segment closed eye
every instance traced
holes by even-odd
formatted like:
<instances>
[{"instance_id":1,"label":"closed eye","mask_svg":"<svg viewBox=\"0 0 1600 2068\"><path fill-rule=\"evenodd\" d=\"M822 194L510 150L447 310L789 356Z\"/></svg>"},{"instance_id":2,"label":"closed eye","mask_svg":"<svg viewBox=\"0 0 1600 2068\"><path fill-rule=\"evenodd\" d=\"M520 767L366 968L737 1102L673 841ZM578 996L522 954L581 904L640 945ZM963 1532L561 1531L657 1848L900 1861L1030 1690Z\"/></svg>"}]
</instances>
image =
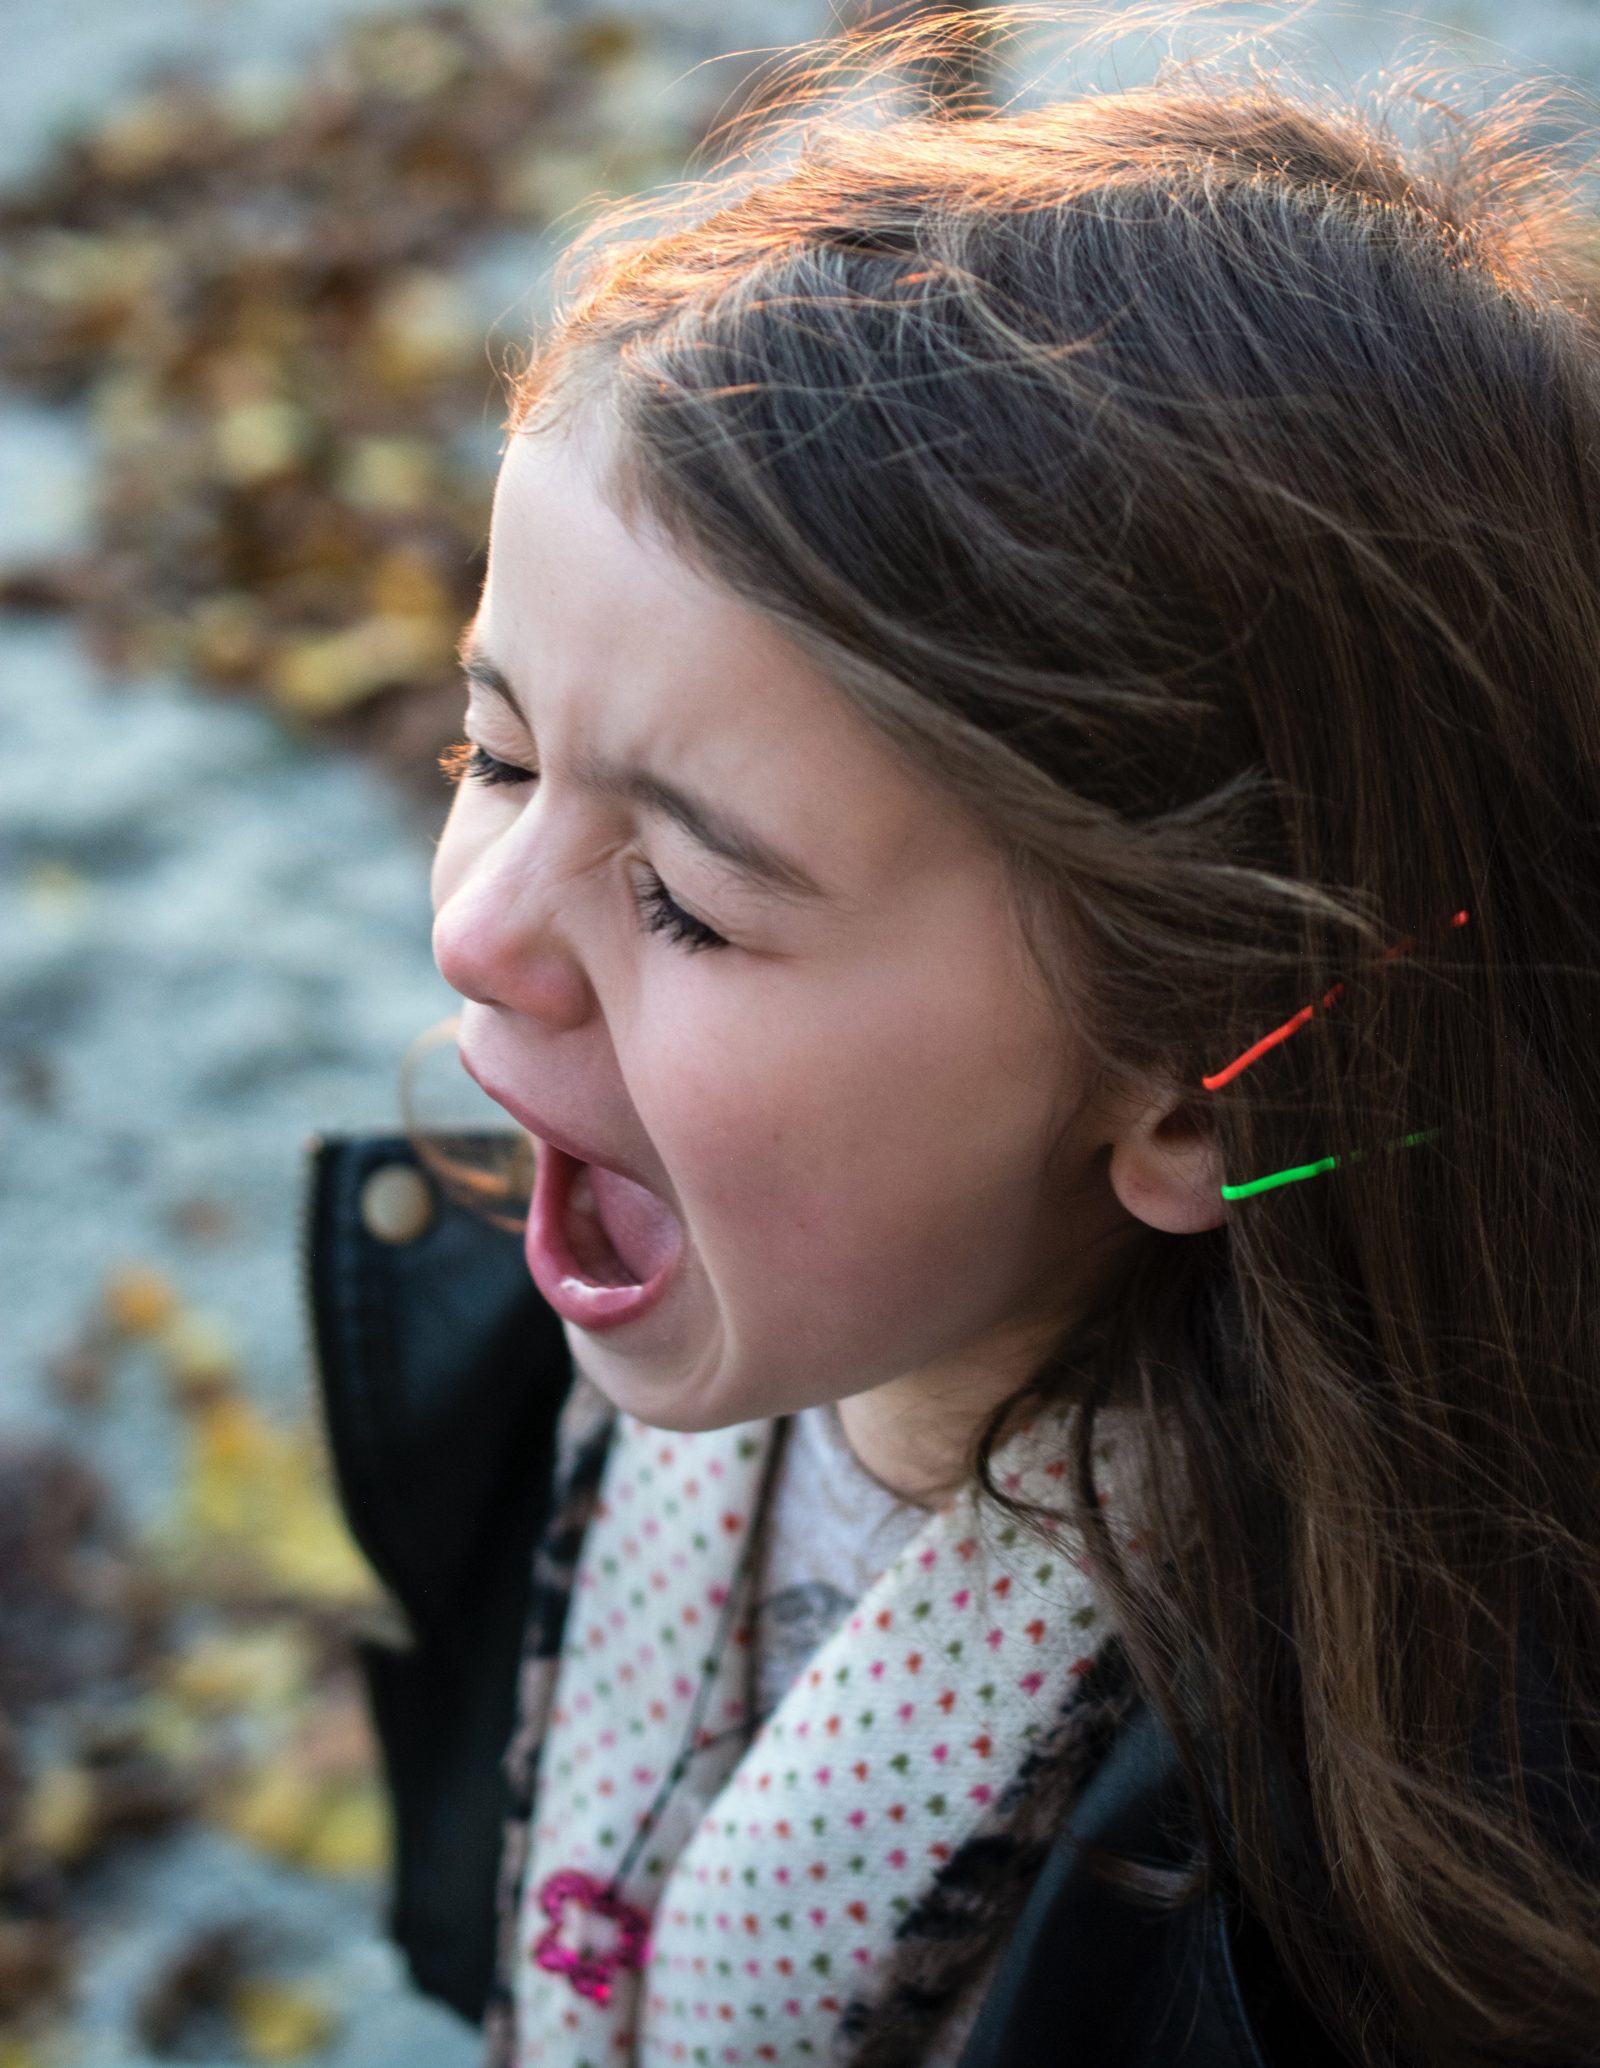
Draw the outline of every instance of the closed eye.
<instances>
[{"instance_id":1,"label":"closed eye","mask_svg":"<svg viewBox=\"0 0 1600 2068\"><path fill-rule=\"evenodd\" d=\"M524 784L537 780L537 772L499 758L473 742L463 739L440 755L438 764L447 781L455 785L468 778L488 785L503 784Z\"/></svg>"},{"instance_id":2,"label":"closed eye","mask_svg":"<svg viewBox=\"0 0 1600 2068\"><path fill-rule=\"evenodd\" d=\"M634 893L639 916L648 931L662 933L691 952L728 946L726 938L678 904L661 878L652 868ZM456 786L467 778L487 785L519 785L536 781L538 772L501 759L473 741L461 740L440 755L438 764L447 781Z\"/></svg>"},{"instance_id":3,"label":"closed eye","mask_svg":"<svg viewBox=\"0 0 1600 2068\"><path fill-rule=\"evenodd\" d=\"M641 918L648 930L665 934L690 952L725 947L730 943L711 927L679 905L666 885L653 869L647 869L647 879L635 889L635 898Z\"/></svg>"}]
</instances>

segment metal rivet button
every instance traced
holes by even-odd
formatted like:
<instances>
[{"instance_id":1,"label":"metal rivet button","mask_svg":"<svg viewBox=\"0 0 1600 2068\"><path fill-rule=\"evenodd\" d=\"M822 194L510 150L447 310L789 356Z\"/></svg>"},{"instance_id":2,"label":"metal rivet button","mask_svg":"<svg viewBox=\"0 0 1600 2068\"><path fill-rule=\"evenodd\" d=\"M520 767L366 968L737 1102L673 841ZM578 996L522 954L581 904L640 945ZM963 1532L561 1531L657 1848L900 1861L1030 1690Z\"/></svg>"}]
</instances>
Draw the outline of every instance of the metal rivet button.
<instances>
[{"instance_id":1,"label":"metal rivet button","mask_svg":"<svg viewBox=\"0 0 1600 2068\"><path fill-rule=\"evenodd\" d=\"M361 1188L358 1207L364 1228L375 1239L392 1244L404 1244L418 1239L431 1226L436 1214L434 1191L421 1173L412 1165L397 1163L380 1166L369 1174Z\"/></svg>"}]
</instances>

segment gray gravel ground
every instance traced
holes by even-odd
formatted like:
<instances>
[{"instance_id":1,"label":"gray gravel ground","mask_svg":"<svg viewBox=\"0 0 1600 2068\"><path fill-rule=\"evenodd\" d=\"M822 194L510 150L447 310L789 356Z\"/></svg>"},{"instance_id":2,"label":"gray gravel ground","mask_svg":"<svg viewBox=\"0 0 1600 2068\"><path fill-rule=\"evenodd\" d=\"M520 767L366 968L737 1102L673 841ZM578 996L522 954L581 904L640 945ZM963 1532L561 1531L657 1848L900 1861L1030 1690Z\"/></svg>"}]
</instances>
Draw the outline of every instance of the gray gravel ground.
<instances>
[{"instance_id":1,"label":"gray gravel ground","mask_svg":"<svg viewBox=\"0 0 1600 2068\"><path fill-rule=\"evenodd\" d=\"M408 1042L454 1004L428 955L427 833L364 762L295 743L265 710L194 696L169 680L104 681L63 620L0 618L0 1397L0 1429L65 1434L99 1464L134 1522L154 1522L172 1503L179 1429L157 1388L124 1380L103 1414L74 1414L43 1382L44 1363L73 1336L106 1269L134 1257L158 1264L235 1338L256 1397L285 1420L304 1414L308 1399L296 1251L303 1145L311 1132L393 1127L396 1061ZM85 1929L74 2029L80 2068L146 2068L133 2025L139 1998L199 1930L238 1920L269 1924L298 1982L338 2008L342 2024L322 2068L463 2068L479 2054L475 2035L449 2012L412 1992L380 1925L377 1886L299 1874L220 1834L198 1828L116 1852L92 1872L79 1913ZM103 109L155 63L184 58L226 75L268 79L373 0L0 0L0 179L27 169L60 126ZM0 562L71 550L86 542L92 446L80 417L9 399L0 404ZM221 1202L232 1220L228 1238L198 1243L177 1232L172 1212L196 1197ZM516 311L515 253L485 278L486 318Z\"/></svg>"},{"instance_id":2,"label":"gray gravel ground","mask_svg":"<svg viewBox=\"0 0 1600 2068\"><path fill-rule=\"evenodd\" d=\"M93 1420L62 1407L42 1381L44 1362L72 1336L105 1269L132 1256L164 1265L183 1292L233 1329L258 1398L286 1418L307 1404L295 1251L302 1145L311 1131L393 1126L398 1055L453 1004L428 957L427 833L362 762L292 743L264 710L194 696L168 680L102 682L63 621L0 620L0 1429L68 1430L103 1466L133 1517L154 1520L172 1498L174 1429L164 1402L129 1385ZM316 1951L315 1974L347 2016L326 2068L459 2068L477 2051L465 2027L409 1993L376 1924L377 1890L297 1876L210 1832L128 1849L95 1876L81 2010L84 2068L143 2068L129 2013L143 1984L197 1921L270 1914ZM61 124L103 109L154 62L182 55L222 71L280 74L340 17L379 10L370 0L0 0L0 180L27 168ZM1600 36L1595 0L1490 5L1349 11L1328 32L1329 57L1360 73L1421 21L1474 61L1538 62L1593 79ZM73 545L85 536L90 447L77 417L0 400L0 562ZM690 50L779 42L824 19L820 5L670 10ZM536 287L529 247L490 252L478 272L486 319L512 323ZM235 1216L230 1238L200 1243L177 1232L172 1212L195 1196L221 1200Z\"/></svg>"},{"instance_id":3,"label":"gray gravel ground","mask_svg":"<svg viewBox=\"0 0 1600 2068\"><path fill-rule=\"evenodd\" d=\"M0 971L12 1089L0 1175L7 1322L5 1419L52 1423L93 1439L123 1495L142 1513L165 1492L127 1400L88 1422L31 1382L47 1355L65 1341L108 1265L147 1257L235 1327L247 1369L271 1406L292 1411L303 1399L304 1361L290 1306L296 1286L294 1197L302 1143L310 1131L392 1124L395 1060L410 1039L453 1005L429 958L425 842L366 764L296 745L262 708L198 700L160 679L101 686L65 623L39 620L8 627L3 651L7 682L35 688L8 700L0 778L0 866L7 882ZM200 1247L173 1229L173 1210L196 1195L220 1200L236 1219L232 1236Z\"/></svg>"}]
</instances>

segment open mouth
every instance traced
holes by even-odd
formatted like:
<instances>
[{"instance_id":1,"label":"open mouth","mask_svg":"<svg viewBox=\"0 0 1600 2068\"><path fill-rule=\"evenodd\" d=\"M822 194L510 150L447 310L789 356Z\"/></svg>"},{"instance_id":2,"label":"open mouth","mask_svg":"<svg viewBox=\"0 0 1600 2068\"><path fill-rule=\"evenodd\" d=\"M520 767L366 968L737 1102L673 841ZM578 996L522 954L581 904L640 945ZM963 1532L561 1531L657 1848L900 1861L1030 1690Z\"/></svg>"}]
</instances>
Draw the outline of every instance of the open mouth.
<instances>
[{"instance_id":1,"label":"open mouth","mask_svg":"<svg viewBox=\"0 0 1600 2068\"><path fill-rule=\"evenodd\" d=\"M616 1286L642 1283L645 1275L625 1261L609 1232L596 1204L595 1167L586 1163L577 1167L569 1187L565 1228L568 1247L583 1277L600 1286Z\"/></svg>"},{"instance_id":2,"label":"open mouth","mask_svg":"<svg viewBox=\"0 0 1600 2068\"><path fill-rule=\"evenodd\" d=\"M662 1297L683 1248L683 1234L675 1214L654 1192L602 1166L582 1162L545 1141L537 1142L535 1184L527 1223L526 1252L529 1269L541 1292L559 1314L587 1328L606 1328L640 1316Z\"/></svg>"},{"instance_id":3,"label":"open mouth","mask_svg":"<svg viewBox=\"0 0 1600 2068\"><path fill-rule=\"evenodd\" d=\"M611 1171L593 1164L578 1164L568 1190L566 1230L572 1255L587 1278L602 1286L639 1285L645 1283L670 1260L679 1242L676 1221L663 1203L645 1189Z\"/></svg>"}]
</instances>

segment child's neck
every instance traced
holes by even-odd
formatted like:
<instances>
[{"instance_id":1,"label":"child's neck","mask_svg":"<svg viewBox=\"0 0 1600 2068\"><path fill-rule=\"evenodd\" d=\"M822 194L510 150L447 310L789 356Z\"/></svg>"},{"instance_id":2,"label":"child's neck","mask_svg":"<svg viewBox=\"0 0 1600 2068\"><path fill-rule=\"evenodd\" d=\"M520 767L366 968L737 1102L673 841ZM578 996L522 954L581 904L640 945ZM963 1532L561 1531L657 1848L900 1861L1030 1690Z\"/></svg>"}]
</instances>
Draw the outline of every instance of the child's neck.
<instances>
[{"instance_id":1,"label":"child's neck","mask_svg":"<svg viewBox=\"0 0 1600 2068\"><path fill-rule=\"evenodd\" d=\"M858 1463L887 1489L909 1502L933 1510L954 1495L969 1476L972 1445L991 1413L1021 1385L1035 1365L1037 1341L1011 1345L1011 1355L985 1356L981 1368L966 1360L935 1365L838 1400L837 1409L844 1434Z\"/></svg>"},{"instance_id":2,"label":"child's neck","mask_svg":"<svg viewBox=\"0 0 1600 2068\"><path fill-rule=\"evenodd\" d=\"M907 1382L902 1379L864 1394L849 1396L836 1403L841 1425L853 1455L864 1470L888 1490L913 1504L932 1509L946 1496L939 1459L944 1452L929 1443L927 1427L921 1426L922 1443L908 1452L906 1429L919 1427L916 1405L899 1394Z\"/></svg>"}]
</instances>

